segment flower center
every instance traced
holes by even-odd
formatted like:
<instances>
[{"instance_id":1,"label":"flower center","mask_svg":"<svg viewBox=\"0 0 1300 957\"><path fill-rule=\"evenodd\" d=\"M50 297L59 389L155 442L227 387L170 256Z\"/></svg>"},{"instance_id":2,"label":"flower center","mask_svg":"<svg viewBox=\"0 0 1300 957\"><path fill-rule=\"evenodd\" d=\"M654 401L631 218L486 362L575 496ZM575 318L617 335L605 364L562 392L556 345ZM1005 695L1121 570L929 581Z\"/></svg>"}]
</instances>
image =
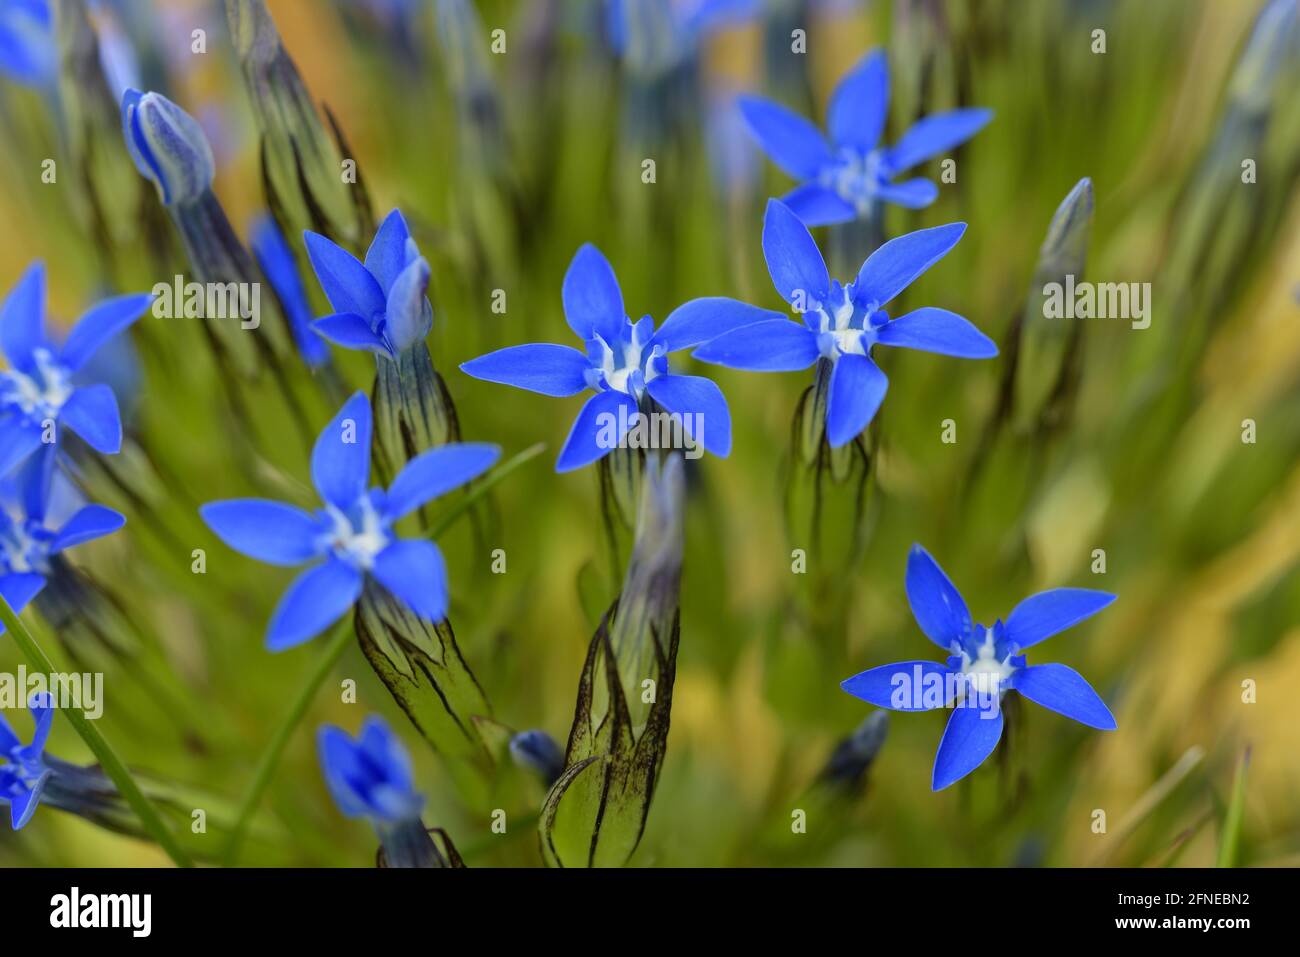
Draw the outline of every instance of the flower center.
<instances>
[{"instance_id":1,"label":"flower center","mask_svg":"<svg viewBox=\"0 0 1300 957\"><path fill-rule=\"evenodd\" d=\"M48 548L54 533L32 523L10 522L0 526L0 568L6 569L11 573L48 573Z\"/></svg>"},{"instance_id":2,"label":"flower center","mask_svg":"<svg viewBox=\"0 0 1300 957\"><path fill-rule=\"evenodd\" d=\"M56 417L74 390L69 381L69 373L54 357L48 349L38 348L33 353L35 368L30 374L11 368L0 375L0 406L15 409L30 420L39 421Z\"/></svg>"},{"instance_id":3,"label":"flower center","mask_svg":"<svg viewBox=\"0 0 1300 957\"><path fill-rule=\"evenodd\" d=\"M1000 661L993 628L985 628L984 640L976 649L977 653L974 657L965 649L961 650L962 662L961 672L965 679L967 687L980 696L989 696L1001 693L1003 682L1018 669L1011 662L1012 656L1009 652Z\"/></svg>"},{"instance_id":4,"label":"flower center","mask_svg":"<svg viewBox=\"0 0 1300 957\"><path fill-rule=\"evenodd\" d=\"M647 318L638 323L627 322L626 334L612 344L608 343L598 334L587 344L592 365L589 384L598 389L601 384L611 390L624 393L639 401L647 383L666 371L665 349L660 344L648 350L647 345L653 334L653 326Z\"/></svg>"},{"instance_id":5,"label":"flower center","mask_svg":"<svg viewBox=\"0 0 1300 957\"><path fill-rule=\"evenodd\" d=\"M331 505L324 509L333 526L325 533L326 545L336 557L362 570L370 570L378 554L384 550L391 540L387 524L368 497L363 495L355 507L346 513Z\"/></svg>"},{"instance_id":6,"label":"flower center","mask_svg":"<svg viewBox=\"0 0 1300 957\"><path fill-rule=\"evenodd\" d=\"M883 161L883 152L878 148L865 154L850 147L841 150L835 163L825 168L819 176L819 184L833 191L857 210L860 215L865 215L870 209L881 186L888 182Z\"/></svg>"},{"instance_id":7,"label":"flower center","mask_svg":"<svg viewBox=\"0 0 1300 957\"><path fill-rule=\"evenodd\" d=\"M826 301L817 305L805 318L806 324L818 334L818 347L822 357L832 360L843 354L868 355L876 340L876 331L888 321L888 315L873 302L862 304L856 303L853 298L853 286L844 287L837 281L833 281Z\"/></svg>"}]
</instances>

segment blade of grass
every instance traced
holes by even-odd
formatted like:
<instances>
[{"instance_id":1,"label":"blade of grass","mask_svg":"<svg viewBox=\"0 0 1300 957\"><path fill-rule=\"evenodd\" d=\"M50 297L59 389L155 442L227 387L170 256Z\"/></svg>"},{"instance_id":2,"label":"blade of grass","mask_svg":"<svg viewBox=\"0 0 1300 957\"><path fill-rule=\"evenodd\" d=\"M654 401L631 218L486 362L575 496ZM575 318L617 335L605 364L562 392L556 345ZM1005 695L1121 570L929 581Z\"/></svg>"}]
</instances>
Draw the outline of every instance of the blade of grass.
<instances>
[{"instance_id":1,"label":"blade of grass","mask_svg":"<svg viewBox=\"0 0 1300 957\"><path fill-rule=\"evenodd\" d=\"M79 708L60 709L92 752L102 768L139 818L144 828L178 867L190 867L193 863L164 822L158 811L138 786L131 773L104 737ZM32 667L45 674L55 674L55 668L26 627L4 598L0 595L0 618L21 652Z\"/></svg>"},{"instance_id":2,"label":"blade of grass","mask_svg":"<svg viewBox=\"0 0 1300 957\"><path fill-rule=\"evenodd\" d=\"M1248 747L1238 763L1234 779L1232 795L1225 814L1216 863L1216 867L1229 868L1237 866L1241 831L1243 822L1247 775L1251 753Z\"/></svg>"}]
</instances>

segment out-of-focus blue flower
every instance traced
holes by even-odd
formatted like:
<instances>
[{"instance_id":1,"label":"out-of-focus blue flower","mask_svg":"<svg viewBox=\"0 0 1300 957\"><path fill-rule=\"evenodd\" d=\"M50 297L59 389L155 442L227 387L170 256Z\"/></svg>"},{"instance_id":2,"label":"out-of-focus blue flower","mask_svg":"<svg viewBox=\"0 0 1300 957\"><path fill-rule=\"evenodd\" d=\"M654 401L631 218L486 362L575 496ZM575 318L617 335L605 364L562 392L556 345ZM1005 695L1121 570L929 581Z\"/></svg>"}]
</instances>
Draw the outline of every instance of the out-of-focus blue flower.
<instances>
[{"instance_id":1,"label":"out-of-focus blue flower","mask_svg":"<svg viewBox=\"0 0 1300 957\"><path fill-rule=\"evenodd\" d=\"M273 218L267 214L256 219L251 232L251 247L263 272L286 311L291 333L299 353L310 368L318 368L329 360L328 344L311 328L313 314L293 251Z\"/></svg>"},{"instance_id":2,"label":"out-of-focus blue flower","mask_svg":"<svg viewBox=\"0 0 1300 957\"><path fill-rule=\"evenodd\" d=\"M46 86L53 81L56 68L56 52L51 13L47 0L3 0L0 4L0 73L18 83L34 87Z\"/></svg>"},{"instance_id":3,"label":"out-of-focus blue flower","mask_svg":"<svg viewBox=\"0 0 1300 957\"><path fill-rule=\"evenodd\" d=\"M68 426L99 453L110 454L120 451L122 428L114 391L106 384L74 384L74 379L99 348L135 321L149 306L153 298L147 294L124 295L103 300L84 313L60 347L46 333L44 317L46 275L43 263L37 262L30 266L0 307L0 345L11 368L0 374L0 476L8 472L43 444L49 422Z\"/></svg>"},{"instance_id":4,"label":"out-of-focus blue flower","mask_svg":"<svg viewBox=\"0 0 1300 957\"><path fill-rule=\"evenodd\" d=\"M124 516L110 508L96 504L83 505L64 520L53 513L51 492L56 476L54 447L50 447L44 453L30 456L13 475L0 480L0 590L16 612L40 591L51 571L50 559L65 550L115 532L125 524Z\"/></svg>"},{"instance_id":5,"label":"out-of-focus blue flower","mask_svg":"<svg viewBox=\"0 0 1300 957\"><path fill-rule=\"evenodd\" d=\"M872 51L839 82L830 100L827 123L830 141L808 120L771 101L750 95L741 99L741 108L755 138L775 164L802 184L782 199L809 227L850 221L870 215L879 200L909 208L929 206L939 194L935 183L921 176L899 183L893 181L901 173L968 140L992 119L992 111L980 108L957 109L925 117L912 126L893 147L880 145L888 111L888 70L883 50Z\"/></svg>"},{"instance_id":6,"label":"out-of-focus blue flower","mask_svg":"<svg viewBox=\"0 0 1300 957\"><path fill-rule=\"evenodd\" d=\"M509 751L515 763L537 774L548 787L556 781L564 770L565 755L555 740L547 732L540 730L528 730L514 735L509 742Z\"/></svg>"},{"instance_id":7,"label":"out-of-focus blue flower","mask_svg":"<svg viewBox=\"0 0 1300 957\"><path fill-rule=\"evenodd\" d=\"M715 31L750 20L759 15L762 7L760 0L605 0L605 28L610 48L636 73L644 75L659 75L675 67L696 54L700 43Z\"/></svg>"},{"instance_id":8,"label":"out-of-focus blue flower","mask_svg":"<svg viewBox=\"0 0 1300 957\"><path fill-rule=\"evenodd\" d=\"M31 742L25 746L0 712L0 762L0 800L0 805L9 805L11 825L14 830L22 828L33 816L51 772L46 766L43 757L44 748L53 720L52 696L47 692L32 694L28 704L35 726Z\"/></svg>"},{"instance_id":9,"label":"out-of-focus blue flower","mask_svg":"<svg viewBox=\"0 0 1300 957\"><path fill-rule=\"evenodd\" d=\"M308 641L341 617L360 597L366 575L370 576L423 618L437 622L445 616L448 600L447 576L442 554L434 542L396 539L392 525L427 502L478 477L498 459L499 448L484 444L449 444L424 452L409 461L387 489L368 488L372 437L372 414L368 398L358 391L319 436L312 453L312 482L326 505L313 514L289 504L259 499L228 500L206 504L199 509L204 520L229 547L272 565L293 566L323 558L292 583L273 614L267 633L268 649L278 651Z\"/></svg>"},{"instance_id":10,"label":"out-of-focus blue flower","mask_svg":"<svg viewBox=\"0 0 1300 957\"><path fill-rule=\"evenodd\" d=\"M667 354L700 344L734 328L778 317L775 313L722 297L694 299L673 311L658 331L649 315L634 323L628 316L614 271L602 253L589 243L579 248L566 274L562 294L567 324L586 345L586 354L568 346L545 343L509 347L466 362L460 368L473 377L551 396L571 396L590 388L597 393L583 407L557 460L557 470L563 472L592 463L610 452L634 424L640 403L646 393L667 412L680 415L688 435L715 455L727 456L731 445L730 412L721 390L708 378L673 374L668 370ZM613 443L602 441L605 420L618 425Z\"/></svg>"},{"instance_id":11,"label":"out-of-focus blue flower","mask_svg":"<svg viewBox=\"0 0 1300 957\"><path fill-rule=\"evenodd\" d=\"M355 740L339 727L323 726L318 733L318 750L325 781L338 808L346 817L370 819L379 829L418 820L425 800L415 789L410 757L400 740L380 717L372 715L365 720Z\"/></svg>"},{"instance_id":12,"label":"out-of-focus blue flower","mask_svg":"<svg viewBox=\"0 0 1300 957\"><path fill-rule=\"evenodd\" d=\"M399 210L394 210L384 219L367 251L364 264L328 238L307 230L305 240L308 255L325 295L337 313L314 321L311 327L327 339L348 348L366 350L392 358L427 335L432 325L432 307L426 296L430 275L429 263L422 257Z\"/></svg>"},{"instance_id":13,"label":"out-of-focus blue flower","mask_svg":"<svg viewBox=\"0 0 1300 957\"><path fill-rule=\"evenodd\" d=\"M879 707L902 711L919 711L945 707L954 708L936 754L932 782L933 790L944 789L977 768L992 752L1001 737L1003 722L1000 701L1007 691L1014 690L1026 698L1085 725L1105 731L1118 727L1109 709L1083 677L1064 664L1027 665L1023 651L1097 613L1115 600L1115 595L1090 589L1062 588L1041 592L1018 603L1004 623L999 619L991 626L974 624L963 598L936 562L919 544L909 553L906 582L909 603L919 627L932 642L949 653L945 664L924 660L902 662L871 669L841 682L843 690Z\"/></svg>"},{"instance_id":14,"label":"out-of-focus blue flower","mask_svg":"<svg viewBox=\"0 0 1300 957\"><path fill-rule=\"evenodd\" d=\"M852 441L871 422L885 395L889 381L870 356L874 345L895 346L966 358L990 358L997 354L997 346L966 319L942 308L922 307L892 320L883 307L955 246L967 227L961 222L917 231L888 241L871 254L848 286L830 278L825 262L807 227L781 201L769 200L761 239L768 268L777 291L803 319L799 324L780 317L739 328L706 342L694 351L695 358L729 367L759 371L789 371L805 369L822 359L833 363L827 409L827 438L834 448Z\"/></svg>"},{"instance_id":15,"label":"out-of-focus blue flower","mask_svg":"<svg viewBox=\"0 0 1300 957\"><path fill-rule=\"evenodd\" d=\"M139 172L154 183L164 205L170 206L198 200L209 190L215 173L215 162L210 144L199 122L170 100L158 93L128 89L123 95L121 109L124 138L131 156Z\"/></svg>"}]
</instances>

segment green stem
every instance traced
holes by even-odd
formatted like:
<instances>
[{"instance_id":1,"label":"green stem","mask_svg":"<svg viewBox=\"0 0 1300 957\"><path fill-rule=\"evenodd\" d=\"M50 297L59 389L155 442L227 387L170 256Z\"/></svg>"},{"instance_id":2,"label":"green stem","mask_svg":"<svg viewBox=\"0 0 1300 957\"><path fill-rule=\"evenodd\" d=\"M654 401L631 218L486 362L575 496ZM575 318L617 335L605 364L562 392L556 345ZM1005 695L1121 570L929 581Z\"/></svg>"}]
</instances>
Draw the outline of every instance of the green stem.
<instances>
[{"instance_id":1,"label":"green stem","mask_svg":"<svg viewBox=\"0 0 1300 957\"><path fill-rule=\"evenodd\" d=\"M118 790L138 816L144 828L163 849L177 866L190 867L193 863L164 822L158 811L140 789L130 772L106 740L80 709L74 707L61 709ZM31 666L46 674L56 673L54 666L5 599L0 595L0 618Z\"/></svg>"},{"instance_id":2,"label":"green stem","mask_svg":"<svg viewBox=\"0 0 1300 957\"><path fill-rule=\"evenodd\" d=\"M546 448L545 443L537 443L520 452L499 466L478 482L447 512L440 517L426 533L426 537L436 539L444 533L494 486L525 463L541 454Z\"/></svg>"},{"instance_id":3,"label":"green stem","mask_svg":"<svg viewBox=\"0 0 1300 957\"><path fill-rule=\"evenodd\" d=\"M290 709L284 717L259 761L253 780L241 803L222 861L223 866L233 866L237 858L247 827L270 782L294 731L301 722L318 690L342 655L352 635L352 615L347 613L327 640L325 650L300 690Z\"/></svg>"}]
</instances>

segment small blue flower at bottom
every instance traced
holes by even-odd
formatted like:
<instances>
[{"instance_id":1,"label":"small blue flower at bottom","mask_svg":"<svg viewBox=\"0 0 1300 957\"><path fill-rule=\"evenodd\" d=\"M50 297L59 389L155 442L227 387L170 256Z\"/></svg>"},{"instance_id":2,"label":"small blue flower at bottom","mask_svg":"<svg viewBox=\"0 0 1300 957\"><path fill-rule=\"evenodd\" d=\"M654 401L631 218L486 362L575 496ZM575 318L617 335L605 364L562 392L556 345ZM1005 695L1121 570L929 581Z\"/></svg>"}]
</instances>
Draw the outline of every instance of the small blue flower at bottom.
<instances>
[{"instance_id":1,"label":"small blue flower at bottom","mask_svg":"<svg viewBox=\"0 0 1300 957\"><path fill-rule=\"evenodd\" d=\"M964 358L990 358L997 355L997 346L964 317L939 307L923 307L892 319L883 307L954 247L967 227L959 222L908 233L886 242L866 259L854 280L845 285L830 279L826 263L806 226L780 201L768 202L762 237L763 250L774 287L803 319L795 323L773 312L772 318L723 333L695 349L692 356L706 362L752 371L798 371L826 358L833 366L827 403L827 439L832 447L844 446L865 429L880 407L888 386L887 377L871 358L874 345L900 347Z\"/></svg>"},{"instance_id":2,"label":"small blue flower at bottom","mask_svg":"<svg viewBox=\"0 0 1300 957\"><path fill-rule=\"evenodd\" d=\"M995 749L1004 728L1000 700L1011 689L1038 704L1092 728L1115 731L1117 725L1107 706L1081 675L1062 664L1027 665L1023 651L1097 613L1115 600L1115 595L1090 589L1062 588L1041 592L1020 602L1006 619L991 626L975 625L961 595L937 563L920 545L914 545L907 561L906 588L912 613L925 636L950 654L945 664L924 660L894 663L865 671L842 682L845 691L879 707L901 711L919 711L951 706L953 711L939 745L932 776L932 789L944 789L976 769Z\"/></svg>"},{"instance_id":3,"label":"small blue flower at bottom","mask_svg":"<svg viewBox=\"0 0 1300 957\"><path fill-rule=\"evenodd\" d=\"M424 452L409 461L387 489L369 488L372 418L369 399L358 391L319 436L312 453L312 481L326 506L313 514L289 504L261 499L228 500L206 504L199 509L205 522L230 547L267 564L292 566L323 558L292 583L273 614L267 633L267 647L275 652L308 641L340 618L359 598L366 576L370 576L424 619L438 621L445 617L448 601L447 576L442 554L432 541L396 539L392 525L431 500L474 479L493 465L501 453L497 446L477 443L449 444Z\"/></svg>"},{"instance_id":4,"label":"small blue flower at bottom","mask_svg":"<svg viewBox=\"0 0 1300 957\"><path fill-rule=\"evenodd\" d=\"M82 383L79 374L102 346L129 326L150 306L153 297L147 294L117 296L98 303L83 314L61 345L56 345L45 328L46 277L43 263L32 263L0 307L0 345L11 368L0 373L0 475L6 474L46 442L49 424L69 427L98 452L108 455L119 452L122 439L122 425L115 395L110 385Z\"/></svg>"},{"instance_id":5,"label":"small blue flower at bottom","mask_svg":"<svg viewBox=\"0 0 1300 957\"><path fill-rule=\"evenodd\" d=\"M335 726L323 726L318 733L319 757L325 781L338 808L348 818L367 818L379 829L418 820L425 800L415 789L410 757L400 740L380 717L373 715L366 718L356 738Z\"/></svg>"},{"instance_id":6,"label":"small blue flower at bottom","mask_svg":"<svg viewBox=\"0 0 1300 957\"><path fill-rule=\"evenodd\" d=\"M712 379L669 373L667 354L694 347L732 329L782 317L777 313L723 297L694 299L673 311L657 331L649 315L634 323L627 315L619 283L606 257L595 247L587 243L576 252L561 289L566 321L586 346L586 353L567 346L545 343L508 347L463 363L460 368L472 377L555 397L568 397L590 388L597 394L584 405L557 460L557 472L570 471L600 459L616 446L636 420L639 404L646 394L669 413L680 415L688 435L715 455L726 457L731 447L730 413L724 396Z\"/></svg>"},{"instance_id":7,"label":"small blue flower at bottom","mask_svg":"<svg viewBox=\"0 0 1300 957\"><path fill-rule=\"evenodd\" d=\"M28 703L35 726L31 743L24 745L4 717L0 713L0 757L5 763L0 764L0 805L10 805L11 826L15 830L20 829L32 818L51 772L45 765L43 754L53 719L52 696L47 692L39 692L32 695Z\"/></svg>"}]
</instances>

